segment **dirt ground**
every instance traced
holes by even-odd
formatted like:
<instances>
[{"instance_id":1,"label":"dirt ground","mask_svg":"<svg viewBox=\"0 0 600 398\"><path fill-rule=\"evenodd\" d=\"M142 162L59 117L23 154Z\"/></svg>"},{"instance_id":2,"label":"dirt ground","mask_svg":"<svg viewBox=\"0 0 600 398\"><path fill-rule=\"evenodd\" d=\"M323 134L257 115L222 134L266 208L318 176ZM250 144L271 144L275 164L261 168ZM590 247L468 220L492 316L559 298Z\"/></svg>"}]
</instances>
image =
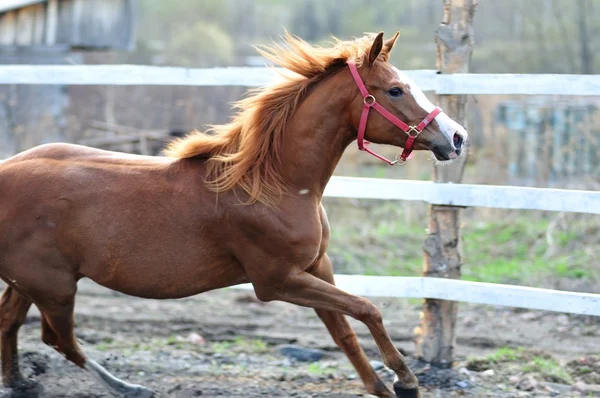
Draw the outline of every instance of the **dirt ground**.
<instances>
[{"instance_id":1,"label":"dirt ground","mask_svg":"<svg viewBox=\"0 0 600 398\"><path fill-rule=\"evenodd\" d=\"M77 335L86 353L120 378L155 389L158 397L357 397L366 395L353 369L337 348L312 310L278 302L265 304L258 302L250 292L230 289L211 292L187 299L162 301L138 299L116 293L85 280L80 282L76 311ZM600 384L600 361L588 364L600 351L600 320L594 318L463 304L460 308L457 332L457 362L452 370L438 370L420 367L412 360L424 387L425 397L466 396L471 397L568 396L596 396L593 390L585 390L585 385ZM21 368L30 384L16 391L0 387L0 397L109 397L104 389L87 374L68 362L40 341L39 313L33 307L20 333ZM385 323L396 345L410 357L414 349L412 335L419 318L420 304L413 300L391 299L374 299L384 314ZM551 358L560 364L559 376L544 374L543 369L521 366L528 360L523 355L508 366L496 355L497 362L487 360L504 347L519 347L520 352L536 352L536 358ZM313 363L295 361L281 354L280 347L287 344L323 350L324 358ZM380 357L365 327L351 319L370 359L378 361ZM390 387L394 375L382 367L378 372ZM561 378L561 369L573 369L577 364L579 373L572 372ZM479 363L471 358L483 358Z\"/></svg>"}]
</instances>

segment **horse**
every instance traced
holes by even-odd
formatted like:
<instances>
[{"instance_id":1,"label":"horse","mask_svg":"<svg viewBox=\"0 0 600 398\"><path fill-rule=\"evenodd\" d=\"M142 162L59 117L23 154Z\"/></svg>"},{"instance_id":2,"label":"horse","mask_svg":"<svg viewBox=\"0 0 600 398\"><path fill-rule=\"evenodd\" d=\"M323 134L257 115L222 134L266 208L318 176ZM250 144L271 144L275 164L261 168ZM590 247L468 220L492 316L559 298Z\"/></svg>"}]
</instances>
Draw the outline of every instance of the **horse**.
<instances>
[{"instance_id":1,"label":"horse","mask_svg":"<svg viewBox=\"0 0 600 398\"><path fill-rule=\"evenodd\" d=\"M23 379L18 366L17 336L30 306L35 303L41 314L42 341L97 379L115 396L152 397L153 391L118 379L82 351L74 335L74 306L78 280L86 277L105 287L132 296L157 299L181 298L242 283L251 283L259 301L279 300L315 309L333 339L354 366L368 393L381 397L420 397L418 382L385 329L380 310L367 299L348 294L335 286L332 264L327 254L330 228L321 200L326 186L345 149L356 140L360 148L390 164L405 162L411 150L428 150L442 163L461 156L467 136L466 130L430 102L416 84L388 62L399 33L384 41L382 32L344 41L336 39L327 47L314 46L286 32L282 43L257 48L260 53L285 71L277 82L254 91L236 104L237 111L228 124L213 127L209 132L193 132L172 142L161 157L134 155L63 143L43 144L0 162L0 276L7 285L0 300L0 335L3 384L16 387ZM385 363L396 375L391 390L376 375L345 316L353 317L367 326ZM368 148L368 141L405 148L397 161L390 161Z\"/></svg>"}]
</instances>

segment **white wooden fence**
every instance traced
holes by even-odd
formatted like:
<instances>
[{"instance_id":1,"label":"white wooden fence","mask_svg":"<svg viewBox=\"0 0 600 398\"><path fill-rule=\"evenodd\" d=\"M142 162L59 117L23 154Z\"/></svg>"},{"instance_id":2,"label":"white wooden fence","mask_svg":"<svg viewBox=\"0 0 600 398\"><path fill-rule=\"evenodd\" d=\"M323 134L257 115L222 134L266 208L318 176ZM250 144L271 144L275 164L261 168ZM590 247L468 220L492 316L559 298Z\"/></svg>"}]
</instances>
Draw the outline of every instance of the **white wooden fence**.
<instances>
[{"instance_id":1,"label":"white wooden fence","mask_svg":"<svg viewBox=\"0 0 600 398\"><path fill-rule=\"evenodd\" d=\"M276 68L233 67L225 68L187 68L132 65L0 65L0 84L44 84L77 85L175 85L198 86L244 86L253 87L267 85L277 79ZM433 70L405 71L423 91L433 91L438 94L450 95L461 94L506 94L600 96L600 75L532 74L458 74L442 75Z\"/></svg>"},{"instance_id":2,"label":"white wooden fence","mask_svg":"<svg viewBox=\"0 0 600 398\"><path fill-rule=\"evenodd\" d=\"M397 180L333 177L324 194L331 197L394 200L419 200L441 205L556 211L600 214L600 192L516 187L457 184L440 184L429 182ZM430 298L600 316L600 294L577 293L527 287L436 278L347 275L336 275L336 281L341 288L351 293L368 296ZM124 65L1 65L0 70L0 84L116 85L181 85L204 86L226 85L263 86L278 79L271 68L224 68L198 69ZM600 75L526 75L504 74L464 74L440 75L430 70L406 72L424 91L433 91L439 94L510 94L600 96ZM251 289L251 285L241 285L241 289Z\"/></svg>"}]
</instances>

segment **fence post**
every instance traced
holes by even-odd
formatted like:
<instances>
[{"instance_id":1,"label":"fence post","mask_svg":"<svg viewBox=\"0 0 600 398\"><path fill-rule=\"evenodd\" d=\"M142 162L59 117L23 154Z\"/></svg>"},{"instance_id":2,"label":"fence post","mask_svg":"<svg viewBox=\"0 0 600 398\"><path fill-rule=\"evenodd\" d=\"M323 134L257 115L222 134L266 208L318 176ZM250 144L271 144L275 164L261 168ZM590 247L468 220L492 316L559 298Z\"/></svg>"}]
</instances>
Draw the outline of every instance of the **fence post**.
<instances>
[{"instance_id":1,"label":"fence post","mask_svg":"<svg viewBox=\"0 0 600 398\"><path fill-rule=\"evenodd\" d=\"M462 263L462 255L460 222L462 209L456 207L431 205L430 209L429 232L424 244L425 258L423 276L460 279L460 267ZM474 39L472 23L477 0L444 0L444 11L441 23L436 33L437 55L437 66L441 73L468 73ZM419 327L415 329L417 347L416 354L419 359L444 367L451 366L454 355L457 302L432 299L425 299ZM439 100L440 107L451 117L462 125L466 124L465 110L467 97L463 95L440 95ZM466 161L466 154L449 166L434 166L434 181L439 182L460 182Z\"/></svg>"}]
</instances>

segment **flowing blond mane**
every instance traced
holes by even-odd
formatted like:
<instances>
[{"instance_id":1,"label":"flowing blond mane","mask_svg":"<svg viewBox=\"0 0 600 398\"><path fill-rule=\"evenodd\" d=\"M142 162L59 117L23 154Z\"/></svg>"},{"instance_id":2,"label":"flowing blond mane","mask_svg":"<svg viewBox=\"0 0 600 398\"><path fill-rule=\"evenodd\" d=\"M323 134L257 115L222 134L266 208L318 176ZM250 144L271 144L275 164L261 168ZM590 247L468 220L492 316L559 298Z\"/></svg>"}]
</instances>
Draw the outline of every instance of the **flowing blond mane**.
<instances>
[{"instance_id":1,"label":"flowing blond mane","mask_svg":"<svg viewBox=\"0 0 600 398\"><path fill-rule=\"evenodd\" d=\"M166 156L178 158L207 157L207 169L206 184L212 190L220 194L239 186L249 194L248 204L258 202L275 206L285 189L285 183L279 173L283 139L288 123L310 87L316 84L351 60L360 65L369 52L374 36L370 34L352 41L342 41L335 39L332 47L326 48L311 45L300 39L286 33L284 37L284 45L263 46L257 49L259 53L278 66L295 74L284 74L284 81L267 87L251 91L253 95L236 103L235 107L238 111L229 124L214 126L209 133L194 132L172 143L165 151Z\"/></svg>"}]
</instances>

